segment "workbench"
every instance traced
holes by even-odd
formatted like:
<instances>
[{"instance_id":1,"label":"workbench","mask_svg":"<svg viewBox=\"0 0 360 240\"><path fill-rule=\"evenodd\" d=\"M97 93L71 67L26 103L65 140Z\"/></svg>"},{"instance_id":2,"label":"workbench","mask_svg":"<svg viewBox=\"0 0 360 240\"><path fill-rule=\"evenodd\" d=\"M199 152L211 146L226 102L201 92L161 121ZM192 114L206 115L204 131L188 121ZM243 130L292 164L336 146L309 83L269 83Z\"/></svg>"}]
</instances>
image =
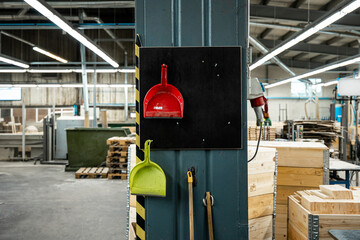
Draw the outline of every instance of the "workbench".
<instances>
[{"instance_id":1,"label":"workbench","mask_svg":"<svg viewBox=\"0 0 360 240\"><path fill-rule=\"evenodd\" d=\"M336 159L329 158L329 167L330 175L330 179L337 179L335 180L330 180L330 184L345 184L347 189L348 188L350 187L350 171L360 171L360 166L350 163L340 160ZM337 172L338 172L341 171L345 172L345 179L341 179L337 177Z\"/></svg>"}]
</instances>

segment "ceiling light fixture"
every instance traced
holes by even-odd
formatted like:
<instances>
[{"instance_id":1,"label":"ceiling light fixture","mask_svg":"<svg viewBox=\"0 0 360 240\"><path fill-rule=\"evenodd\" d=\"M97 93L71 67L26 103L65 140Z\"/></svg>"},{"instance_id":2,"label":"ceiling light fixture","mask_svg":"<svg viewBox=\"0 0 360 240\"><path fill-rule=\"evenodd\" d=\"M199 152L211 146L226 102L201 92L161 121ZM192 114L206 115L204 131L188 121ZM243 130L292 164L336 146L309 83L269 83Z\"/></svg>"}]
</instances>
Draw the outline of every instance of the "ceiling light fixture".
<instances>
[{"instance_id":1,"label":"ceiling light fixture","mask_svg":"<svg viewBox=\"0 0 360 240\"><path fill-rule=\"evenodd\" d=\"M13 65L24 68L29 68L29 65L17 59L15 59L11 57L1 54L0 55L0 61L3 62Z\"/></svg>"},{"instance_id":2,"label":"ceiling light fixture","mask_svg":"<svg viewBox=\"0 0 360 240\"><path fill-rule=\"evenodd\" d=\"M36 87L43 88L83 88L83 85L81 84L43 84L39 83L41 84L0 84L0 88L12 88L10 87L17 88L38 88ZM133 87L136 85L128 84L97 84L96 87L99 88L128 88ZM88 88L92 88L95 86L92 84L88 84Z\"/></svg>"},{"instance_id":3,"label":"ceiling light fixture","mask_svg":"<svg viewBox=\"0 0 360 240\"><path fill-rule=\"evenodd\" d=\"M320 23L314 23L315 27L306 28L303 30L298 32L298 36L286 42L278 47L276 47L271 51L267 54L251 65L249 67L250 71L260 66L266 62L284 51L288 49L307 38L311 36L322 29L328 26L350 13L360 7L360 0L355 0L336 12L322 20L317 21Z\"/></svg>"},{"instance_id":4,"label":"ceiling light fixture","mask_svg":"<svg viewBox=\"0 0 360 240\"><path fill-rule=\"evenodd\" d=\"M53 9L43 0L23 0L55 24L74 38L92 51L115 68L119 67L119 64L117 63L102 50L96 45L87 37L83 34L73 28L70 22L69 22Z\"/></svg>"},{"instance_id":5,"label":"ceiling light fixture","mask_svg":"<svg viewBox=\"0 0 360 240\"><path fill-rule=\"evenodd\" d=\"M52 69L47 68L41 69L7 69L3 68L2 70L0 67L0 73L26 73L24 72L33 73L82 73L82 71L79 67L78 69L74 68L68 68L70 69L63 68L55 69L57 68ZM101 69L96 69L96 73L118 73L116 72L123 73L134 73L136 69L103 69L99 68ZM85 70L88 73L93 73L95 69L89 68Z\"/></svg>"},{"instance_id":6,"label":"ceiling light fixture","mask_svg":"<svg viewBox=\"0 0 360 240\"><path fill-rule=\"evenodd\" d=\"M38 47L33 47L33 50L45 55L58 61L64 63L68 63L68 61L64 59L49 52Z\"/></svg>"},{"instance_id":7,"label":"ceiling light fixture","mask_svg":"<svg viewBox=\"0 0 360 240\"><path fill-rule=\"evenodd\" d=\"M314 70L288 79L271 84L265 86L266 89L274 87L288 83L294 80L304 79L311 76L328 71L334 69L352 64L359 62L360 62L360 55L356 55L353 57L347 58L343 60L330 64L323 66ZM328 86L329 83L325 83L324 86Z\"/></svg>"}]
</instances>

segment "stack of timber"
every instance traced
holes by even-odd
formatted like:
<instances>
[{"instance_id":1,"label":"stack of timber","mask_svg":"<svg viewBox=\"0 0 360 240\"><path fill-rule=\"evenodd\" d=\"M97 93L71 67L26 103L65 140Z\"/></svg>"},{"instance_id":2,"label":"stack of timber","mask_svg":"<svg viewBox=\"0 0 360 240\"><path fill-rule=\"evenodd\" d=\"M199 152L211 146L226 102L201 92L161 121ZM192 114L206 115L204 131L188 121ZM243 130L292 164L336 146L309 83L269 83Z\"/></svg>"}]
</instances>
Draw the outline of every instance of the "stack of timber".
<instances>
[{"instance_id":1,"label":"stack of timber","mask_svg":"<svg viewBox=\"0 0 360 240\"><path fill-rule=\"evenodd\" d=\"M259 148L258 152L254 160L251 161L248 165L248 208L249 230L249 239L273 239L274 227L274 214L275 194L274 194L276 182L276 149L266 148ZM249 158L253 156L256 150L256 147L248 147L248 154Z\"/></svg>"},{"instance_id":2,"label":"stack of timber","mask_svg":"<svg viewBox=\"0 0 360 240\"><path fill-rule=\"evenodd\" d=\"M328 148L324 144L307 142L291 142L265 141L260 143L261 147L275 148L278 153L278 169L277 182L276 207L275 230L275 239L287 239L287 223L288 197L295 192L308 189L318 189L320 184L328 184L329 178L328 174L329 154ZM257 142L255 141L249 141L249 146L256 146Z\"/></svg>"},{"instance_id":3,"label":"stack of timber","mask_svg":"<svg viewBox=\"0 0 360 240\"><path fill-rule=\"evenodd\" d=\"M333 141L339 136L339 129L336 124L335 121L307 121L303 120L305 121L294 121L295 128L296 130L296 125L303 125L303 138L306 139L316 139L323 140L326 146L330 147L331 146ZM288 133L288 124L284 125L284 134Z\"/></svg>"},{"instance_id":4,"label":"stack of timber","mask_svg":"<svg viewBox=\"0 0 360 240\"><path fill-rule=\"evenodd\" d=\"M338 185L322 185L319 190L311 190L299 191L289 197L289 239L303 240L312 239L333 239L328 232L330 229L343 230L358 230L360 225L360 192L358 189L354 190L350 190Z\"/></svg>"},{"instance_id":5,"label":"stack of timber","mask_svg":"<svg viewBox=\"0 0 360 240\"><path fill-rule=\"evenodd\" d=\"M131 137L112 137L107 140L107 145L109 145L108 155L106 159L106 165L109 169L108 178L111 179L127 179L128 171L127 172L128 158L128 149L129 145L135 143L135 138Z\"/></svg>"},{"instance_id":6,"label":"stack of timber","mask_svg":"<svg viewBox=\"0 0 360 240\"><path fill-rule=\"evenodd\" d=\"M276 137L276 129L275 127L267 126L263 126L262 128L262 132L261 139L265 141L274 141ZM256 126L249 126L248 129L248 140L251 141L257 141L260 133L260 127Z\"/></svg>"}]
</instances>

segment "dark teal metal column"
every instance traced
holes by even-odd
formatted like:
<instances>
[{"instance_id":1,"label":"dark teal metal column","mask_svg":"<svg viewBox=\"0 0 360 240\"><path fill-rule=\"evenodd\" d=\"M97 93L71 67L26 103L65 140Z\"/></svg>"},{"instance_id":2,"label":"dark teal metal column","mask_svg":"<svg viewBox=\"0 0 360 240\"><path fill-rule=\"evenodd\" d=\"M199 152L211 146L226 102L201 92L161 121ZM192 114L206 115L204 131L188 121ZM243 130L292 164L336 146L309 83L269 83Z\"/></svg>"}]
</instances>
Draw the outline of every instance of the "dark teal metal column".
<instances>
[{"instance_id":1,"label":"dark teal metal column","mask_svg":"<svg viewBox=\"0 0 360 240\"><path fill-rule=\"evenodd\" d=\"M190 167L194 167L198 170L196 174L197 183L194 189L194 207L195 239L208 239L207 219L206 210L202 202L206 191L210 191L215 199L213 210L213 218L215 239L248 239L247 174L247 110L246 106L247 86L247 65L248 9L248 4L246 0L171 0L136 0L136 33L140 34L143 47L160 46L239 46L243 47L242 66L242 93L243 98L242 116L243 122L239 122L243 128L242 135L244 146L239 150L195 150L151 151L151 158L161 166L167 176L167 198L146 197L144 205L145 209L145 240L152 240L189 239L187 171ZM233 103L229 102L227 106L231 109Z\"/></svg>"}]
</instances>

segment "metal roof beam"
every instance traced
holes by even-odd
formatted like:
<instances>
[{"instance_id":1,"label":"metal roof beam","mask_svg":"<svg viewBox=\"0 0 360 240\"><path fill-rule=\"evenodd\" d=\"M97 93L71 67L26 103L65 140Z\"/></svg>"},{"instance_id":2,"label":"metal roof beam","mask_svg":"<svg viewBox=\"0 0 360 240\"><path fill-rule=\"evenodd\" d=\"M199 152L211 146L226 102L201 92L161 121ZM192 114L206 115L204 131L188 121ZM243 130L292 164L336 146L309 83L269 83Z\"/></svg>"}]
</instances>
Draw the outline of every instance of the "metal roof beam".
<instances>
[{"instance_id":1,"label":"metal roof beam","mask_svg":"<svg viewBox=\"0 0 360 240\"><path fill-rule=\"evenodd\" d=\"M134 8L135 6L135 1L48 1L47 3L52 7L56 9L63 8L97 8L95 9L102 8ZM0 8L8 8L19 9L26 8L30 7L23 1L19 2L14 2L6 1L4 2L0 2Z\"/></svg>"},{"instance_id":2,"label":"metal roof beam","mask_svg":"<svg viewBox=\"0 0 360 240\"><path fill-rule=\"evenodd\" d=\"M321 17L322 17L329 13L328 11L316 10L312 10L293 8L280 7L264 5L258 5L250 4L250 14L251 18L261 18L265 20L267 19L288 21L305 22L307 23L308 21L313 22ZM360 26L360 14L350 13L345 17L341 19L336 22L337 25L352 26Z\"/></svg>"},{"instance_id":3,"label":"metal roof beam","mask_svg":"<svg viewBox=\"0 0 360 240\"><path fill-rule=\"evenodd\" d=\"M332 55L348 56L352 56L358 54L358 50L357 48L353 48L340 46L331 46L323 44L312 44L301 42L287 50L306 52ZM278 40L258 39L262 44L266 47L270 49L280 44L282 41Z\"/></svg>"}]
</instances>

